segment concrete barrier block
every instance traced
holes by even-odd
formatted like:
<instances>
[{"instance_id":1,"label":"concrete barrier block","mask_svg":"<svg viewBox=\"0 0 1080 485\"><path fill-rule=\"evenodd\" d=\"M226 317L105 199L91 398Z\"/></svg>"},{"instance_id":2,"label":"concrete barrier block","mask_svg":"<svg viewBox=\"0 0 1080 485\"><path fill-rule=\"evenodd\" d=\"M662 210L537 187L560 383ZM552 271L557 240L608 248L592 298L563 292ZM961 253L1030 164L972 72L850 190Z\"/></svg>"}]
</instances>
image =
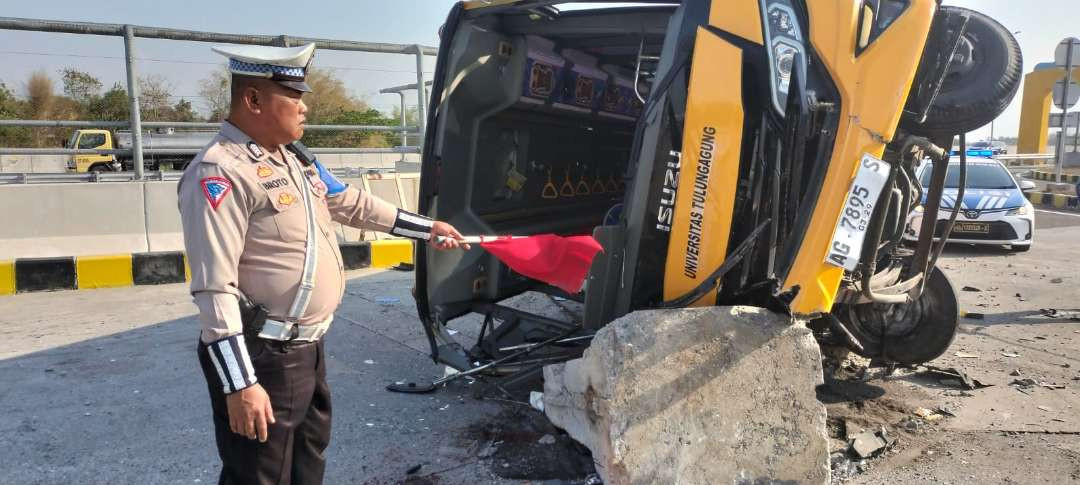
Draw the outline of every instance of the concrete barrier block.
<instances>
[{"instance_id":1,"label":"concrete barrier block","mask_svg":"<svg viewBox=\"0 0 1080 485\"><path fill-rule=\"evenodd\" d=\"M1080 167L1080 152L1069 152L1064 154L1062 166L1066 167Z\"/></svg>"},{"instance_id":2,"label":"concrete barrier block","mask_svg":"<svg viewBox=\"0 0 1080 485\"><path fill-rule=\"evenodd\" d=\"M370 266L376 268L388 268L403 263L413 264L413 258L414 246L412 240L399 239L397 240L388 240L371 242L371 259Z\"/></svg>"},{"instance_id":3,"label":"concrete barrier block","mask_svg":"<svg viewBox=\"0 0 1080 485\"><path fill-rule=\"evenodd\" d=\"M368 185L372 194L393 204L398 207L402 206L396 183L396 178L386 178L378 179L372 178L368 180Z\"/></svg>"},{"instance_id":4,"label":"concrete barrier block","mask_svg":"<svg viewBox=\"0 0 1080 485\"><path fill-rule=\"evenodd\" d=\"M340 243L357 242L365 240L364 235L364 231L361 229L335 223L335 232L338 236L338 242Z\"/></svg>"},{"instance_id":5,"label":"concrete barrier block","mask_svg":"<svg viewBox=\"0 0 1080 485\"><path fill-rule=\"evenodd\" d=\"M400 173L418 173L420 170L420 164L417 162L403 162L399 161L394 163L395 172Z\"/></svg>"},{"instance_id":6,"label":"concrete barrier block","mask_svg":"<svg viewBox=\"0 0 1080 485\"><path fill-rule=\"evenodd\" d=\"M31 156L23 155L0 155L0 172L15 173L19 173L32 172Z\"/></svg>"},{"instance_id":7,"label":"concrete barrier block","mask_svg":"<svg viewBox=\"0 0 1080 485\"><path fill-rule=\"evenodd\" d=\"M134 284L139 285L178 283L186 281L188 271L184 252L156 252L154 253L141 253L132 255L132 271L134 279Z\"/></svg>"},{"instance_id":8,"label":"concrete barrier block","mask_svg":"<svg viewBox=\"0 0 1080 485\"><path fill-rule=\"evenodd\" d=\"M183 232L178 206L177 191L177 182L143 182L143 187L146 210L147 250L152 252L171 251L184 251Z\"/></svg>"},{"instance_id":9,"label":"concrete barrier block","mask_svg":"<svg viewBox=\"0 0 1080 485\"><path fill-rule=\"evenodd\" d=\"M30 157L31 171L35 173L63 173L67 171L67 161L70 156L60 155L34 155Z\"/></svg>"},{"instance_id":10,"label":"concrete barrier block","mask_svg":"<svg viewBox=\"0 0 1080 485\"><path fill-rule=\"evenodd\" d=\"M410 209L415 212L417 210L419 198L419 177L401 177L402 173L399 172L399 176L406 201Z\"/></svg>"},{"instance_id":11,"label":"concrete barrier block","mask_svg":"<svg viewBox=\"0 0 1080 485\"><path fill-rule=\"evenodd\" d=\"M341 168L343 167L341 154L321 154L317 156L319 161L324 166L329 169Z\"/></svg>"},{"instance_id":12,"label":"concrete barrier block","mask_svg":"<svg viewBox=\"0 0 1080 485\"><path fill-rule=\"evenodd\" d=\"M387 154L369 153L362 154L343 154L341 161L343 167L372 168L380 168L378 169L392 168L394 163L398 159L398 155L393 154L394 159L386 160L383 157Z\"/></svg>"},{"instance_id":13,"label":"concrete barrier block","mask_svg":"<svg viewBox=\"0 0 1080 485\"><path fill-rule=\"evenodd\" d=\"M0 295L7 295L14 294L16 290L15 281L15 265L13 260L8 260L6 261L0 261Z\"/></svg>"},{"instance_id":14,"label":"concrete barrier block","mask_svg":"<svg viewBox=\"0 0 1080 485\"><path fill-rule=\"evenodd\" d=\"M0 207L19 207L9 212L4 225L0 227L0 258L9 259L33 257L94 255L139 252L147 251L143 188L139 183L87 183L83 184L53 184L11 185L0 187Z\"/></svg>"},{"instance_id":15,"label":"concrete barrier block","mask_svg":"<svg viewBox=\"0 0 1080 485\"><path fill-rule=\"evenodd\" d=\"M599 330L582 358L544 367L544 411L553 423L589 448L604 483L623 484L828 483L829 475L825 409L817 399L816 386L823 382L820 351L810 331L802 325L793 325L789 317L753 307L712 307L704 308L632 312Z\"/></svg>"},{"instance_id":16,"label":"concrete barrier block","mask_svg":"<svg viewBox=\"0 0 1080 485\"><path fill-rule=\"evenodd\" d=\"M15 284L17 292L25 292L70 289L77 289L75 258L69 257L58 257L56 258L37 258L19 259L15 261Z\"/></svg>"},{"instance_id":17,"label":"concrete barrier block","mask_svg":"<svg viewBox=\"0 0 1080 485\"><path fill-rule=\"evenodd\" d=\"M84 256L75 258L76 268L77 288L82 289L118 287L124 287L133 285L132 266L132 254L119 254L118 255L96 256Z\"/></svg>"}]
</instances>

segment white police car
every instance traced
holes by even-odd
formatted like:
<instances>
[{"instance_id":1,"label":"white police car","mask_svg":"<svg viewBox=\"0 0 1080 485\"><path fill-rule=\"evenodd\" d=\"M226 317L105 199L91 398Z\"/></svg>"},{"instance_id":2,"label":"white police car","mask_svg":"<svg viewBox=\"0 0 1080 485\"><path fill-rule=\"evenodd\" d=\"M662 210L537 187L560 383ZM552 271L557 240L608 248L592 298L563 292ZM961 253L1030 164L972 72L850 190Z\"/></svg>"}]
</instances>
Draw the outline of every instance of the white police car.
<instances>
[{"instance_id":1,"label":"white police car","mask_svg":"<svg viewBox=\"0 0 1080 485\"><path fill-rule=\"evenodd\" d=\"M1032 245L1034 233L1034 209L1024 195L1022 190L1031 190L1036 186L1029 180L1019 184L1009 171L998 161L987 158L968 158L965 192L955 224L947 241L951 242L987 245L1008 245L1014 251L1027 251ZM935 240L939 237L951 215L956 202L959 174L959 161L955 158L950 162L935 231ZM906 241L916 241L923 221L923 208L921 204L908 216L904 237ZM924 192L922 203L925 203L932 172L932 164L927 162L916 171Z\"/></svg>"}]
</instances>

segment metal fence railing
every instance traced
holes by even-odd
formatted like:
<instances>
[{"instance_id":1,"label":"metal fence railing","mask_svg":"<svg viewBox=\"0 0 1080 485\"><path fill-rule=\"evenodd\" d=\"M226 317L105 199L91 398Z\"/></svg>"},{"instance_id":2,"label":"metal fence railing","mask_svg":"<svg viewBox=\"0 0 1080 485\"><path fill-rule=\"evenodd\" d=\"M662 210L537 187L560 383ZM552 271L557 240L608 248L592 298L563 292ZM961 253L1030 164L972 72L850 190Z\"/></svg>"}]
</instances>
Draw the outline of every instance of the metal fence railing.
<instances>
[{"instance_id":1,"label":"metal fence railing","mask_svg":"<svg viewBox=\"0 0 1080 485\"><path fill-rule=\"evenodd\" d=\"M72 183L101 182L163 181L178 181L181 177L183 172L177 171L146 171L141 179L136 179L134 172L101 172L79 173L0 173L0 185L43 184ZM387 172L393 169L355 168L332 168L328 170L339 178L360 178L363 174Z\"/></svg>"},{"instance_id":2,"label":"metal fence railing","mask_svg":"<svg viewBox=\"0 0 1080 485\"><path fill-rule=\"evenodd\" d=\"M406 98L405 91L418 90L418 83L403 85L380 89L379 94L398 94L400 102L400 114L401 116L400 131L402 138L402 145L408 146L407 138L410 133L420 133L417 131L410 132L407 119ZM433 82L428 80L425 84L425 89L421 92L428 93L427 88ZM419 136L417 144L418 146L422 144L422 136ZM425 95L424 104L429 103L429 99ZM402 154L402 161L406 160Z\"/></svg>"},{"instance_id":3,"label":"metal fence railing","mask_svg":"<svg viewBox=\"0 0 1080 485\"><path fill-rule=\"evenodd\" d=\"M142 137L143 129L161 127L188 128L218 128L218 123L164 122L142 122L139 107L139 90L135 51L135 37L143 38L256 45L289 46L315 42L318 49L409 55L415 56L417 83L411 88L417 91L418 113L418 126L329 125L307 125L306 130L319 131L383 131L419 134L422 141L425 130L427 95L424 80L424 56L437 54L437 49L417 44L395 44L285 36L232 34L130 25L0 17L0 29L122 37L124 41L126 80L130 111L130 121L0 120L0 126L97 128L129 128L132 133L132 148L121 150L85 150L54 148L0 148L0 155L47 155L108 154L132 156L134 168L133 180L143 180L145 173L143 154L194 154L199 150L171 149L143 149ZM318 149L315 153L419 153L419 147L398 147L394 148L348 148ZM22 180L39 180L38 174L28 174ZM20 176L24 174L5 174L5 180L10 176ZM401 111L404 117L404 97Z\"/></svg>"}]
</instances>

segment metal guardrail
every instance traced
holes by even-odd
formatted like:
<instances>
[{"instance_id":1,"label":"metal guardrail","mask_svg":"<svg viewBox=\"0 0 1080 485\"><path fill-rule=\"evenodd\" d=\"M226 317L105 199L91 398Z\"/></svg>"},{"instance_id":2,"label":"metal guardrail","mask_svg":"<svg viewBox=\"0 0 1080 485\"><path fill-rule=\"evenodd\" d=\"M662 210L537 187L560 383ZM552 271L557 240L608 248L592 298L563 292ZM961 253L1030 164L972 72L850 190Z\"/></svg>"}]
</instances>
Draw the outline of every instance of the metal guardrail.
<instances>
[{"instance_id":1,"label":"metal guardrail","mask_svg":"<svg viewBox=\"0 0 1080 485\"><path fill-rule=\"evenodd\" d=\"M91 173L0 173L0 185L25 184L66 183L91 182L128 182L136 180L134 172L93 172ZM146 171L141 181L175 181L180 179L182 172L176 171Z\"/></svg>"},{"instance_id":2,"label":"metal guardrail","mask_svg":"<svg viewBox=\"0 0 1080 485\"><path fill-rule=\"evenodd\" d=\"M129 182L138 181L133 172L93 172L91 173L0 173L0 185L44 184L67 183L105 182ZM358 178L364 174L394 172L392 168L364 168L349 167L329 169L336 177L345 178ZM178 171L146 171L141 181L179 181L184 172Z\"/></svg>"},{"instance_id":3,"label":"metal guardrail","mask_svg":"<svg viewBox=\"0 0 1080 485\"><path fill-rule=\"evenodd\" d=\"M380 89L379 94L398 94L400 102L401 125L399 129L402 137L402 144L407 145L407 137L410 132L407 125L407 119L406 98L405 91L414 90L418 88L418 83L402 85ZM430 86L434 83L431 81L426 81L424 86ZM402 155L401 161L405 161L404 155ZM426 97L424 101L426 103L429 101ZM425 89L424 93L428 92Z\"/></svg>"},{"instance_id":4,"label":"metal guardrail","mask_svg":"<svg viewBox=\"0 0 1080 485\"><path fill-rule=\"evenodd\" d=\"M1048 160L1054 160L1054 154L1037 153L1035 154L1024 154L998 155L991 157L1001 162L1007 167L1011 169L1015 168L1019 169L1040 168L1048 165L1044 163L1036 163Z\"/></svg>"},{"instance_id":5,"label":"metal guardrail","mask_svg":"<svg viewBox=\"0 0 1080 485\"><path fill-rule=\"evenodd\" d=\"M1014 154L996 155L992 158L999 160L1024 160L1022 159L1040 160L1053 159L1055 154L1039 153L1034 153L1032 154Z\"/></svg>"},{"instance_id":6,"label":"metal guardrail","mask_svg":"<svg viewBox=\"0 0 1080 485\"><path fill-rule=\"evenodd\" d=\"M134 151L131 149L78 149L56 148L0 148L0 155L129 155ZM420 153L420 147L392 147L382 148L368 147L346 148L312 148L311 151L316 154L399 154ZM194 155L203 149L199 148L179 148L143 149L143 154L158 155Z\"/></svg>"},{"instance_id":7,"label":"metal guardrail","mask_svg":"<svg viewBox=\"0 0 1080 485\"><path fill-rule=\"evenodd\" d=\"M232 34L131 25L133 37L191 41L275 46L314 43L320 49L397 54L410 54L437 55L437 48L427 46L364 42L287 36ZM125 25L108 23L60 21L6 17L0 17L0 29L37 31L97 35L123 36Z\"/></svg>"},{"instance_id":8,"label":"metal guardrail","mask_svg":"<svg viewBox=\"0 0 1080 485\"><path fill-rule=\"evenodd\" d=\"M65 128L130 128L131 123L127 121L101 121L79 120L64 121L58 120L0 120L0 127L42 127ZM351 125L309 125L305 124L303 129L311 131L377 131L400 132L406 130L410 133L415 133L419 130L417 126ZM216 130L220 128L221 123L213 122L142 122L140 127L152 129L159 128L210 129Z\"/></svg>"},{"instance_id":9,"label":"metal guardrail","mask_svg":"<svg viewBox=\"0 0 1080 485\"><path fill-rule=\"evenodd\" d=\"M127 88L131 120L124 124L114 126L130 126L132 130L132 150L125 152L132 155L135 179L142 179L144 174L142 135L142 128L153 126L150 122L142 123L139 105L139 85L137 81L135 37L174 40L256 45L285 46L314 43L318 49L413 55L416 61L418 120L417 132L423 135L425 130L427 98L423 75L425 55L436 55L438 49L417 44L412 45L350 41L304 37L234 34L120 24L60 21L6 17L0 17L0 29L44 32L115 36L124 38L124 46ZM66 126L57 121L46 121L43 126ZM212 124L192 123L186 127L205 127ZM338 127L347 126L351 129L361 129L352 125L329 125ZM350 152L355 153L382 153L378 152ZM384 131L402 131L398 128ZM57 154L69 154L73 152L61 152ZM380 131L390 127L379 127ZM166 126L180 126L175 123ZM106 126L99 122L96 126Z\"/></svg>"}]
</instances>

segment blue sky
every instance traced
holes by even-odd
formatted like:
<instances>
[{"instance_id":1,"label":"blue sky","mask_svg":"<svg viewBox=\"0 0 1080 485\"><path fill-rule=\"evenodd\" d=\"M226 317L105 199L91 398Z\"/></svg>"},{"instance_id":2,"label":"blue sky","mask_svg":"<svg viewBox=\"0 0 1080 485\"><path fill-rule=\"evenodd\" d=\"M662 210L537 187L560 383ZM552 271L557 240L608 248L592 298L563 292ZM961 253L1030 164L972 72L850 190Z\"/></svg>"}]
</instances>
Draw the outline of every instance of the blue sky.
<instances>
[{"instance_id":1,"label":"blue sky","mask_svg":"<svg viewBox=\"0 0 1080 485\"><path fill-rule=\"evenodd\" d=\"M338 0L317 2L190 0L154 2L127 0L92 1L50 0L37 2L5 2L2 15L14 17L120 23L233 33L286 35L378 42L437 45L437 32L453 2L448 0ZM108 85L124 79L122 38L0 30L0 81L20 92L30 72L41 68L58 78L57 70L70 66L89 71ZM944 3L974 8L995 18L1017 34L1025 56L1025 71L1029 71L1036 63L1051 60L1053 49L1062 38L1070 35L1080 37L1080 3L1075 0L948 0ZM381 87L415 82L415 61L413 56L322 51L318 52L315 65L334 70L352 92L379 109L388 110L397 103L397 96L376 94ZM201 100L196 97L198 81L223 62L221 57L211 53L207 43L136 39L140 74L159 74L172 83L174 93L200 106ZM1015 135L1019 117L1019 97L994 125L996 135ZM977 139L990 133L988 127L974 132ZM434 58L427 57L427 71L434 69Z\"/></svg>"}]
</instances>

